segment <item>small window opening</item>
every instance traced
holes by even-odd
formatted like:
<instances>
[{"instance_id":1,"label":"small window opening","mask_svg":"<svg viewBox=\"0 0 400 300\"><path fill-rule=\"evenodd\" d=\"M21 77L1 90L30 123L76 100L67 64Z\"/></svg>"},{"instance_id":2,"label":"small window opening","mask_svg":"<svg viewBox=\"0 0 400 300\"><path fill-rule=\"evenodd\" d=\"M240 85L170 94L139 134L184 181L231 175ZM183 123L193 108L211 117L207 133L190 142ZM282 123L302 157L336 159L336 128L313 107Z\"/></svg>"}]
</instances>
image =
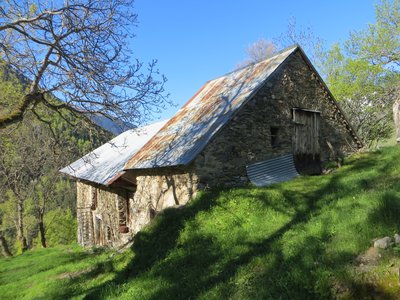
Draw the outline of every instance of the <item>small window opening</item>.
<instances>
[{"instance_id":1,"label":"small window opening","mask_svg":"<svg viewBox=\"0 0 400 300\"><path fill-rule=\"evenodd\" d=\"M97 188L96 188L92 186L91 189L91 210L95 210L97 206Z\"/></svg>"},{"instance_id":2,"label":"small window opening","mask_svg":"<svg viewBox=\"0 0 400 300\"><path fill-rule=\"evenodd\" d=\"M129 221L129 196L128 194L124 195L119 195L117 199L118 208L119 228L119 232L122 233L128 233L129 231L128 223Z\"/></svg>"},{"instance_id":3,"label":"small window opening","mask_svg":"<svg viewBox=\"0 0 400 300\"><path fill-rule=\"evenodd\" d=\"M107 240L109 243L112 239L112 231L110 226L107 226L106 235Z\"/></svg>"},{"instance_id":4,"label":"small window opening","mask_svg":"<svg viewBox=\"0 0 400 300\"><path fill-rule=\"evenodd\" d=\"M270 130L271 146L273 147L277 147L279 142L278 138L279 128L277 127L271 127Z\"/></svg>"},{"instance_id":5,"label":"small window opening","mask_svg":"<svg viewBox=\"0 0 400 300\"><path fill-rule=\"evenodd\" d=\"M151 207L150 206L149 213L150 220L153 220L155 217L157 213L155 209Z\"/></svg>"},{"instance_id":6,"label":"small window opening","mask_svg":"<svg viewBox=\"0 0 400 300\"><path fill-rule=\"evenodd\" d=\"M126 197L122 196L118 196L118 205L119 221L119 225L122 226L126 226L128 221L129 212L128 208L129 204L129 199Z\"/></svg>"}]
</instances>

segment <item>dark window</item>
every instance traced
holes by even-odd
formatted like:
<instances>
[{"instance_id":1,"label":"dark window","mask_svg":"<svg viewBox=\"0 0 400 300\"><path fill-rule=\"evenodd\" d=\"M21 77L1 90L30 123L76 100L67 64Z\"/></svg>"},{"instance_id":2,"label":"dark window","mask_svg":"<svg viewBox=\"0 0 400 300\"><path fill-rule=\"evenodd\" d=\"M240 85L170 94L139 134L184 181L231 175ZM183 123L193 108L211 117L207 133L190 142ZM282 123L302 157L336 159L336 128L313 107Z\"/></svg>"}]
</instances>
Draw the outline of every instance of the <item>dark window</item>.
<instances>
[{"instance_id":1,"label":"dark window","mask_svg":"<svg viewBox=\"0 0 400 300\"><path fill-rule=\"evenodd\" d=\"M107 230L106 233L107 237L107 241L110 242L112 239L112 234L111 227L109 226L107 226Z\"/></svg>"},{"instance_id":2,"label":"dark window","mask_svg":"<svg viewBox=\"0 0 400 300\"><path fill-rule=\"evenodd\" d=\"M126 226L128 222L129 212L129 200L128 196L123 195L119 195L118 198L118 203L119 221L119 225L122 226Z\"/></svg>"},{"instance_id":3,"label":"dark window","mask_svg":"<svg viewBox=\"0 0 400 300\"><path fill-rule=\"evenodd\" d=\"M157 214L156 210L154 208L150 207L149 212L150 220L154 219Z\"/></svg>"},{"instance_id":4,"label":"dark window","mask_svg":"<svg viewBox=\"0 0 400 300\"><path fill-rule=\"evenodd\" d=\"M273 147L277 147L278 145L279 140L278 139L279 128L277 127L271 127L270 130L271 146Z\"/></svg>"}]
</instances>

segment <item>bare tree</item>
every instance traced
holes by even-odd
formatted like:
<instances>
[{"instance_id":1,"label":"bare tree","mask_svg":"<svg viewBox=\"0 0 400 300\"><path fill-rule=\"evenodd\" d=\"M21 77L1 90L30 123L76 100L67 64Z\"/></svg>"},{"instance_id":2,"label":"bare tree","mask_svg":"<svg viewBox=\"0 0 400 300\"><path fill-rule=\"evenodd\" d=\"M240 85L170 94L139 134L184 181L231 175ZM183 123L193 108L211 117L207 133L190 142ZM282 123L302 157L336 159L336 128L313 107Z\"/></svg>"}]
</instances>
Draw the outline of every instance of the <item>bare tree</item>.
<instances>
[{"instance_id":1,"label":"bare tree","mask_svg":"<svg viewBox=\"0 0 400 300\"><path fill-rule=\"evenodd\" d=\"M260 39L254 42L248 46L246 50L247 58L243 61L238 64L237 63L236 69L238 69L246 66L250 64L256 63L271 57L277 52L277 48L275 44L271 41L268 40L264 38L260 38Z\"/></svg>"},{"instance_id":2,"label":"bare tree","mask_svg":"<svg viewBox=\"0 0 400 300\"><path fill-rule=\"evenodd\" d=\"M159 74L155 59L145 67L139 60L131 58L132 53L127 43L134 35L131 30L137 25L137 16L133 11L133 0L73 0L57 1L37 0L31 1L3 0L0 7L0 58L5 65L18 74L23 75L29 86L23 98L17 103L13 103L6 113L0 114L0 129L22 120L27 111L32 111L38 119L45 119L38 107L43 105L61 114L66 111L78 114L87 113L100 114L112 119L119 119L136 124L153 113L159 111L170 103L164 91L165 76Z\"/></svg>"},{"instance_id":3,"label":"bare tree","mask_svg":"<svg viewBox=\"0 0 400 300\"><path fill-rule=\"evenodd\" d=\"M322 66L325 53L325 41L318 36L313 32L312 28L308 27L304 28L298 26L295 17L291 17L288 22L288 24L285 32L274 38L273 37L273 41L278 47L282 49L296 44L300 45L310 59L317 68L320 74L324 75Z\"/></svg>"}]
</instances>

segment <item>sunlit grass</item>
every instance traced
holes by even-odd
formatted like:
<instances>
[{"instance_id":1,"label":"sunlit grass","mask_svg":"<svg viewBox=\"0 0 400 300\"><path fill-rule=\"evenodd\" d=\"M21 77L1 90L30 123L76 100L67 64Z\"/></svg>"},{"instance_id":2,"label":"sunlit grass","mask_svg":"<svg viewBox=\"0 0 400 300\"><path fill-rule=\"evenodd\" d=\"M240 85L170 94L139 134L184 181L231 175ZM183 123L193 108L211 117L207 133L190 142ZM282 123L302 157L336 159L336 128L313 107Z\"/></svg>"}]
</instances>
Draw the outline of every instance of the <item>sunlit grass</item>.
<instances>
[{"instance_id":1,"label":"sunlit grass","mask_svg":"<svg viewBox=\"0 0 400 300\"><path fill-rule=\"evenodd\" d=\"M356 155L346 161L345 166L329 175L297 178L289 182L266 188L245 187L234 189L208 190L183 209L169 209L157 217L154 223L136 236L134 246L123 254L116 254L111 251L86 252L77 247L50 249L30 252L14 258L0 261L0 298L81 298L85 296L94 299L189 299L326 299L336 297L335 288L342 285L353 289L354 293L349 295L355 299L370 292L368 275L359 276L354 270L354 258L369 247L372 239L400 232L400 147L389 147L379 151ZM376 281L382 288L381 295L391 297L400 291L399 286L393 285L396 277L391 273L380 271L394 264L400 264L399 253L393 250L376 270L381 275Z\"/></svg>"}]
</instances>

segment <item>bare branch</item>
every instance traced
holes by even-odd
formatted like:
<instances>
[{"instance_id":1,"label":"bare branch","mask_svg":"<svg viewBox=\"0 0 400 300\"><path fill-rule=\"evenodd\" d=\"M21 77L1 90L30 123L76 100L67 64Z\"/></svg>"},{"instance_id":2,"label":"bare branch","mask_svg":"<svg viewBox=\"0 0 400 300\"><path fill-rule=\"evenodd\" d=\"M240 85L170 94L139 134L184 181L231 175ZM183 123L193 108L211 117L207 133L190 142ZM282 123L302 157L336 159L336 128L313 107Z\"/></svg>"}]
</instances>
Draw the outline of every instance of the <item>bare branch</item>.
<instances>
[{"instance_id":1,"label":"bare branch","mask_svg":"<svg viewBox=\"0 0 400 300\"><path fill-rule=\"evenodd\" d=\"M137 16L132 10L134 0L112 0L108 1L96 0L74 0L63 2L53 2L50 8L46 0L31 1L29 5L10 0L4 0L0 12L0 59L17 72L26 77L30 86L29 94L14 105L10 113L0 117L0 129L22 120L26 111L30 110L40 101L50 108L57 111L65 109L76 114L101 112L101 114L111 119L116 119L136 125L152 114L172 103L163 89L166 78L156 69L156 61L151 61L146 69L144 64L131 58L131 50L128 46L127 39L135 35L130 31L137 22ZM61 103L45 101L43 94L56 96Z\"/></svg>"}]
</instances>

